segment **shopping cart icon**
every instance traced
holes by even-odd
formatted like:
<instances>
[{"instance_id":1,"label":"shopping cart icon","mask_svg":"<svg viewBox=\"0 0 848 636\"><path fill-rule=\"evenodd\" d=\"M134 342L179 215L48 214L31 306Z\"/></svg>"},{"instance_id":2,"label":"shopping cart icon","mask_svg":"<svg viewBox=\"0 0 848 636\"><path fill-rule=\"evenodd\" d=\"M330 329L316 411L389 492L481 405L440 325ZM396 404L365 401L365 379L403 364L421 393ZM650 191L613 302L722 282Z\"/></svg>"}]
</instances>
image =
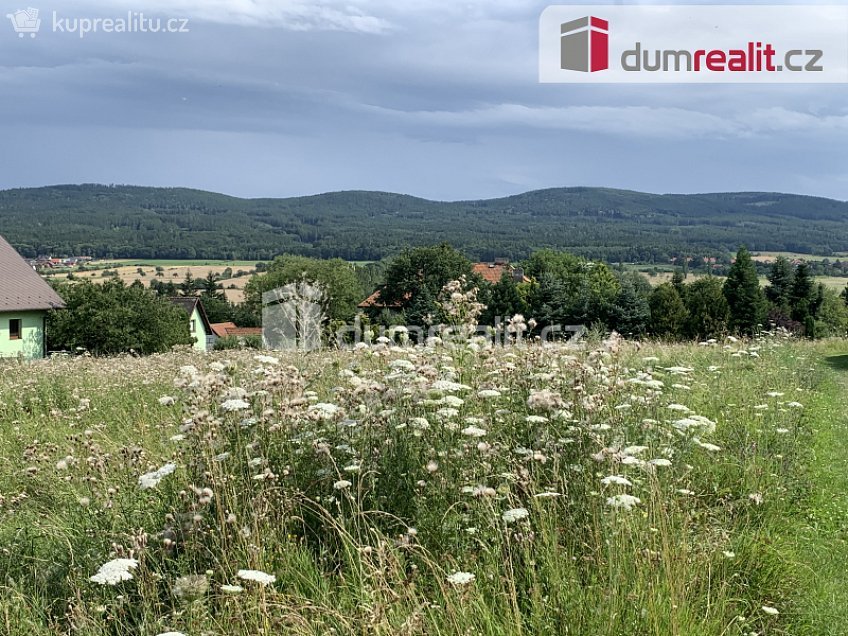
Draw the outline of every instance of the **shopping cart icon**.
<instances>
[{"instance_id":1,"label":"shopping cart icon","mask_svg":"<svg viewBox=\"0 0 848 636\"><path fill-rule=\"evenodd\" d=\"M39 16L39 9L31 8L19 10L6 16L10 19L15 30L20 38L25 37L25 34L29 34L31 38L35 38L40 29L41 23Z\"/></svg>"}]
</instances>

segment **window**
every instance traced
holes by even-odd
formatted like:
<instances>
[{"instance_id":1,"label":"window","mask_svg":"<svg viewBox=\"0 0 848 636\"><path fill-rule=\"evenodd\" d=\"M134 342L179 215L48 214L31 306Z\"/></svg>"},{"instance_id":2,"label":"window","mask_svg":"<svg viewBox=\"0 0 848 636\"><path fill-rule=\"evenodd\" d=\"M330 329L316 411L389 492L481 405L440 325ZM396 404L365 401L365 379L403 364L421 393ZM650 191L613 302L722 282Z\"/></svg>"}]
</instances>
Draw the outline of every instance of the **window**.
<instances>
[{"instance_id":1,"label":"window","mask_svg":"<svg viewBox=\"0 0 848 636\"><path fill-rule=\"evenodd\" d=\"M191 322L190 320L190 327L191 333L196 333L196 321L192 320Z\"/></svg>"},{"instance_id":2,"label":"window","mask_svg":"<svg viewBox=\"0 0 848 636\"><path fill-rule=\"evenodd\" d=\"M11 319L9 322L9 340L20 340L22 335L22 323L21 319Z\"/></svg>"}]
</instances>

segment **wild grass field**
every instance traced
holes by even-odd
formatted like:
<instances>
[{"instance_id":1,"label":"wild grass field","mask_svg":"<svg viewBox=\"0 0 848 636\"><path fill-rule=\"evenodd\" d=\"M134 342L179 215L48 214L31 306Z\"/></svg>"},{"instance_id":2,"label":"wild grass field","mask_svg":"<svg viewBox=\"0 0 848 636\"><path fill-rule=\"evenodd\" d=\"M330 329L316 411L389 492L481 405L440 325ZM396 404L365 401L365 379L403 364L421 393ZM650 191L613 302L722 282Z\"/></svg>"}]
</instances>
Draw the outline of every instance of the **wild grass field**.
<instances>
[{"instance_id":1,"label":"wild grass field","mask_svg":"<svg viewBox=\"0 0 848 636\"><path fill-rule=\"evenodd\" d=\"M847 634L848 443L846 433L847 347L843 341L805 342L767 336L761 340L680 345L626 343L616 338L575 347L526 345L506 348L380 345L349 352L282 354L180 352L146 358L57 359L29 364L2 362L0 375L0 634L111 636L300 634L591 635Z\"/></svg>"}]
</instances>

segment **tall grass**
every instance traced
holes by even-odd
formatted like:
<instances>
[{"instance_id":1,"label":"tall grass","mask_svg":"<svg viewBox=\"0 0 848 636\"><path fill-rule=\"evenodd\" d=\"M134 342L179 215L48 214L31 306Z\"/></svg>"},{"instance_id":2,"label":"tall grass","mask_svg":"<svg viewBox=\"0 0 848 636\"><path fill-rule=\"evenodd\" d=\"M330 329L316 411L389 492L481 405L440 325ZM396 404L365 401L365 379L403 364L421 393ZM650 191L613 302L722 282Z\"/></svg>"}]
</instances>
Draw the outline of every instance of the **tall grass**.
<instances>
[{"instance_id":1,"label":"tall grass","mask_svg":"<svg viewBox=\"0 0 848 636\"><path fill-rule=\"evenodd\" d=\"M2 366L0 395L0 629L12 634L154 635L175 630L187 634L631 634L694 635L778 633L795 617L797 590L803 577L793 545L777 529L808 498L811 430L805 402L820 379L811 368L812 345L775 340L707 345L634 345L611 339L593 347L431 348L379 346L363 351L291 355L230 351L206 356L185 352L142 359L80 359ZM138 560L129 580L105 586L89 580L102 564L116 557ZM141 488L138 478L171 462L177 467L151 488ZM239 577L241 570L255 570L275 577L269 585Z\"/></svg>"}]
</instances>

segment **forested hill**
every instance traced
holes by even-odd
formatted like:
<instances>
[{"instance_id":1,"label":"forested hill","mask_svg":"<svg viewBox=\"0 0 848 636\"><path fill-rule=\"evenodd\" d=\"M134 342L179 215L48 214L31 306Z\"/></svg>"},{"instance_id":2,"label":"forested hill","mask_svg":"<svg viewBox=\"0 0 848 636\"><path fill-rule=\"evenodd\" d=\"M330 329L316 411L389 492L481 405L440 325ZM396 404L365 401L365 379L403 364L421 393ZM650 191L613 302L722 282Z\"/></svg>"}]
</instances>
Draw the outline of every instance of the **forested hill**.
<instances>
[{"instance_id":1,"label":"forested hill","mask_svg":"<svg viewBox=\"0 0 848 636\"><path fill-rule=\"evenodd\" d=\"M599 188L566 188L535 191L501 199L455 202L437 202L391 193L353 191L283 199L242 199L190 189L87 185L72 185L0 191L0 232L27 257L42 254L129 258L215 258L265 260L283 252L355 260L376 260L404 246L447 241L474 258L525 257L532 249L551 247L613 261L660 262L677 255L713 255L730 252L743 243L753 250L829 254L848 250L848 202L788 194L748 193L685 195L658 195Z\"/></svg>"}]
</instances>

